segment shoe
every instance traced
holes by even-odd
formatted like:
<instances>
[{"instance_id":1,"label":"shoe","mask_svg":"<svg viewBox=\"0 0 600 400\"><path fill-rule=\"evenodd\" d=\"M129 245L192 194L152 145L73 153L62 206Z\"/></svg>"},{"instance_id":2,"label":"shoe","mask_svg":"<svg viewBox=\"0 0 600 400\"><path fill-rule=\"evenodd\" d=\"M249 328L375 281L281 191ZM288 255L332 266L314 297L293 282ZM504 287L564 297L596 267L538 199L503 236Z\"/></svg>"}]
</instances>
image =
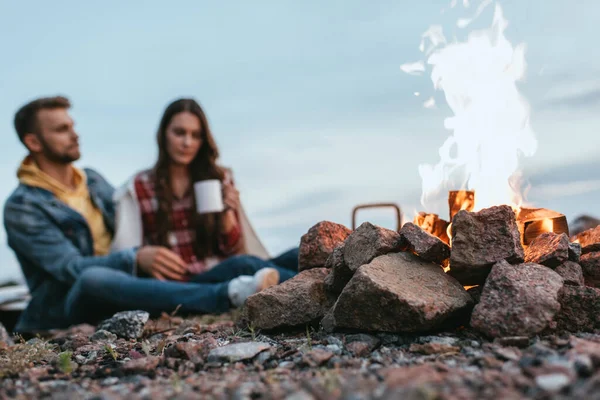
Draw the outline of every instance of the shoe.
<instances>
[{"instance_id":1,"label":"shoe","mask_svg":"<svg viewBox=\"0 0 600 400\"><path fill-rule=\"evenodd\" d=\"M252 276L246 275L237 277L230 281L228 288L228 294L231 304L235 307L242 307L248 297L267 288L278 284L280 276L278 271L273 268L263 268L258 271Z\"/></svg>"}]
</instances>

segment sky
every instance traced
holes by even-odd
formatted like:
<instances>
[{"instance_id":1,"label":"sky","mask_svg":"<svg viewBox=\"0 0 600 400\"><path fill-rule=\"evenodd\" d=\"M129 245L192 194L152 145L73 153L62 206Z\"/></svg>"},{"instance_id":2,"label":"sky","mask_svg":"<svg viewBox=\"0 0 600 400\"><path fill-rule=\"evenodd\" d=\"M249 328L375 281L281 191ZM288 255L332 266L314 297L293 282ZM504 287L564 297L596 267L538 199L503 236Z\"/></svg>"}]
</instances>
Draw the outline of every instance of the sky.
<instances>
[{"instance_id":1,"label":"sky","mask_svg":"<svg viewBox=\"0 0 600 400\"><path fill-rule=\"evenodd\" d=\"M156 155L154 136L162 111L169 102L180 97L195 97L205 109L222 154L221 163L232 168L247 213L268 250L274 254L298 244L302 234L322 219L349 225L353 205L385 201L399 204L408 220L420 209L421 184L417 165L438 162L438 149L450 133L444 129L444 119L452 114L427 76L415 77L402 72L399 65L424 58L418 49L422 33L432 24L442 25L447 37L462 40L471 28L490 26L493 7L488 7L470 28L458 29L456 19L473 15L479 2L449 8L451 1L359 0L258 0L253 2L161 1L128 2L108 0L98 3L75 1L31 2L0 1L0 131L3 137L0 149L0 204L17 185L16 168L26 154L11 124L17 107L36 97L60 94L70 97L83 156L78 165L96 168L115 186L153 163ZM593 29L600 17L600 2L593 0L499 0L509 25L505 34L513 44L526 43L527 74L519 88L532 107L531 122L539 143L537 153L522 164L531 187L529 199L533 204L563 212L570 220L583 213L600 217L600 134L600 57ZM0 230L0 279L20 279L19 267L7 244L4 230ZM358 222L367 220L392 228L396 224L389 210L361 211ZM414 91L436 96L439 107L428 110Z\"/></svg>"}]
</instances>

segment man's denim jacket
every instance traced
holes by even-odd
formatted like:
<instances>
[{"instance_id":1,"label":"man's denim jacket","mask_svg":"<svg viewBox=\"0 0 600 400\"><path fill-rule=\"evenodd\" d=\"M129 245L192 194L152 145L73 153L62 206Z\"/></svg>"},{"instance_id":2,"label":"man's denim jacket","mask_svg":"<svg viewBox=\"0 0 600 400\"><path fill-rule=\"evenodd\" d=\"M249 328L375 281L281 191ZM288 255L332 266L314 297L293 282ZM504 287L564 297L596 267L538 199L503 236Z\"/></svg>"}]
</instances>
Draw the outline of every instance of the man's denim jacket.
<instances>
[{"instance_id":1,"label":"man's denim jacket","mask_svg":"<svg viewBox=\"0 0 600 400\"><path fill-rule=\"evenodd\" d=\"M135 249L127 249L104 256L94 256L93 240L88 225L83 216L60 201L49 191L39 188L20 184L7 200L4 210L4 222L9 245L14 251L20 264L32 297L28 307L21 315L15 331L28 332L58 328L65 328L69 325L65 315L65 303L69 290L83 270L95 266L103 266L132 273L135 265ZM94 171L86 169L87 183L92 201L102 212L107 229L114 233L114 223L115 211L112 199L114 189L104 178Z\"/></svg>"}]
</instances>

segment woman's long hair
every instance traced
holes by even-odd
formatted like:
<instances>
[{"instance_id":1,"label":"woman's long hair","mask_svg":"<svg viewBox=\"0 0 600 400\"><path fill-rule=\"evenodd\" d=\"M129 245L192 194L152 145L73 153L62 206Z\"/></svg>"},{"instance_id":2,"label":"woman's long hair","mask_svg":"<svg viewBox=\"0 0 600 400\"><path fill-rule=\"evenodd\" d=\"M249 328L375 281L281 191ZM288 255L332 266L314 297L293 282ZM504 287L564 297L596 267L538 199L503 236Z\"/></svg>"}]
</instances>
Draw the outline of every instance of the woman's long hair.
<instances>
[{"instance_id":1,"label":"woman's long hair","mask_svg":"<svg viewBox=\"0 0 600 400\"><path fill-rule=\"evenodd\" d=\"M168 105L161 119L157 133L158 159L153 168L158 206L156 218L158 239L158 245L170 247L168 232L172 229L171 210L174 195L172 189L169 168L171 160L167 150L167 139L166 130L173 117L180 112L190 112L200 119L202 144L189 166L192 194L194 183L201 180L214 179L224 180L224 169L217 164L219 153L216 143L212 134L205 114L200 105L194 99L179 99ZM194 212L193 223L195 227L196 237L194 248L196 256L199 260L214 254L218 251L218 224L219 214L205 214L199 215ZM197 201L194 195L194 205Z\"/></svg>"}]
</instances>

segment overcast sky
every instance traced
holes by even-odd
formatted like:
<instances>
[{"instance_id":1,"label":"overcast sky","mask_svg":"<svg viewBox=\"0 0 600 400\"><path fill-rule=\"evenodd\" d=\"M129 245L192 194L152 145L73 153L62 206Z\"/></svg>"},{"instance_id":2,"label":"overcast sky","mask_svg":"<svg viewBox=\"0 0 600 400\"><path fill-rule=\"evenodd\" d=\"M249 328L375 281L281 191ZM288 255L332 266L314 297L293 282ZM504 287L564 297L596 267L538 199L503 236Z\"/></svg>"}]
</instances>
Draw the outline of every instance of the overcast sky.
<instances>
[{"instance_id":1,"label":"overcast sky","mask_svg":"<svg viewBox=\"0 0 600 400\"><path fill-rule=\"evenodd\" d=\"M84 155L79 165L93 167L118 186L136 171L151 166L156 154L154 135L165 104L180 96L194 96L205 108L222 153L222 163L233 168L249 216L269 250L274 253L298 244L300 236L314 223L326 219L349 225L352 206L362 202L391 201L400 204L408 218L420 207L419 163L436 163L439 149L448 134L442 120L450 114L438 92L438 109L426 109L414 92L433 94L429 77L414 77L400 72L400 64L422 58L418 48L421 35L431 24L442 24L448 38L464 39L466 31L455 27L457 18L471 16L477 3L448 10L451 1L357 0L256 1L252 2L160 1L128 2L108 0L93 4L79 1L23 2L0 0L0 130L4 138L0 150L0 201L4 201L17 184L15 171L25 153L11 125L17 107L37 96L63 94L70 97ZM600 1L511 0L500 1L509 24L506 34L513 44L526 42L527 78L520 87L532 106L532 123L539 142L537 154L524 164L532 186L530 197L536 205L563 211L570 219L581 213L600 215L599 200L600 54L592 28L600 18ZM20 276L3 229L0 233L0 279ZM361 217L393 228L391 214L364 212ZM493 7L488 7L473 27L489 26Z\"/></svg>"}]
</instances>

